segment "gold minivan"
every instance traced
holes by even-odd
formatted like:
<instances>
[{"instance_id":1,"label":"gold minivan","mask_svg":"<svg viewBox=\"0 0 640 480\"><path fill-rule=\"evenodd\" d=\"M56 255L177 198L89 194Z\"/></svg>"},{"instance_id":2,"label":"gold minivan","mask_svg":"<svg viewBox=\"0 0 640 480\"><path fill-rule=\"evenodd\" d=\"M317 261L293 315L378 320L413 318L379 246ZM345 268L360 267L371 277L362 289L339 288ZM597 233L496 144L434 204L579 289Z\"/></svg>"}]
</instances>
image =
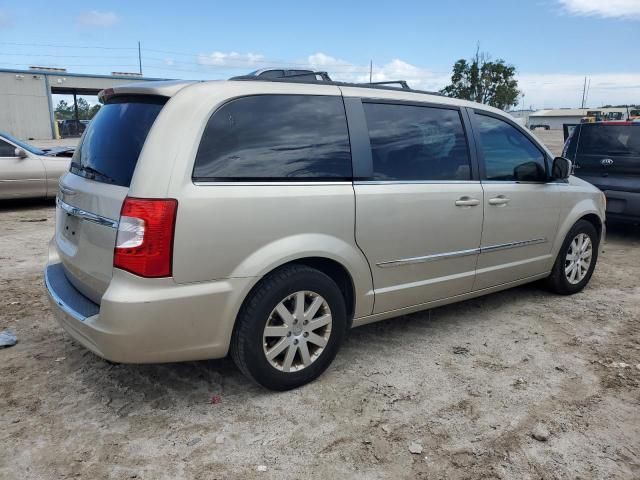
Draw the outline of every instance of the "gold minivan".
<instances>
[{"instance_id":1,"label":"gold minivan","mask_svg":"<svg viewBox=\"0 0 640 480\"><path fill-rule=\"evenodd\" d=\"M300 386L319 376L333 360L349 328L466 299L542 279L558 294L572 294L583 289L592 275L604 233L604 197L595 187L570 175L571 162L553 157L541 143L503 112L492 107L405 88L288 79L148 82L101 91L103 106L84 133L68 171L60 180L57 200L56 229L44 278L58 321L72 337L100 356L115 362L148 363L220 358L230 353L242 372L267 388L282 390Z\"/></svg>"}]
</instances>

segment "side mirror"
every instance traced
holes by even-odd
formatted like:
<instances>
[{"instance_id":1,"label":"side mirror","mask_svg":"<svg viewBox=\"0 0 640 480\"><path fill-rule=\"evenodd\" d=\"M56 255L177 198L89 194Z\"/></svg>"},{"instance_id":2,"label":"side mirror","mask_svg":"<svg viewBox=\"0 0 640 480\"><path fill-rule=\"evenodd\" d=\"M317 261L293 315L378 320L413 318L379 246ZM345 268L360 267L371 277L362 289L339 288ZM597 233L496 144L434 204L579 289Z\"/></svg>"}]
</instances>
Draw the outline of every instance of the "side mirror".
<instances>
[{"instance_id":1,"label":"side mirror","mask_svg":"<svg viewBox=\"0 0 640 480\"><path fill-rule=\"evenodd\" d=\"M555 157L553 161L552 168L552 178L556 180L564 180L568 179L572 172L572 162L566 158L562 157Z\"/></svg>"},{"instance_id":2,"label":"side mirror","mask_svg":"<svg viewBox=\"0 0 640 480\"><path fill-rule=\"evenodd\" d=\"M23 159L28 157L28 156L27 152L23 149L19 147L15 148L15 156L20 158Z\"/></svg>"}]
</instances>

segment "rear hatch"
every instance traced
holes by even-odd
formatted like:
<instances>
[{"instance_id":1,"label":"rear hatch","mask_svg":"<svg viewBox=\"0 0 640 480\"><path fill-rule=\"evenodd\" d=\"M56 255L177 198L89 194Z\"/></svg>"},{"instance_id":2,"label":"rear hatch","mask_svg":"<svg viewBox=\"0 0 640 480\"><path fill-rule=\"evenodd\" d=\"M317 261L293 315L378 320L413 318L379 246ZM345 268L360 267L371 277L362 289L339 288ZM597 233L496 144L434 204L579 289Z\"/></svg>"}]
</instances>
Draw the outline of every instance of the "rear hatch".
<instances>
[{"instance_id":1,"label":"rear hatch","mask_svg":"<svg viewBox=\"0 0 640 480\"><path fill-rule=\"evenodd\" d=\"M625 123L605 123L583 124L578 132L577 150L575 155L576 169L576 175L588 181L603 190L617 190L631 192L640 192L640 124Z\"/></svg>"},{"instance_id":2,"label":"rear hatch","mask_svg":"<svg viewBox=\"0 0 640 480\"><path fill-rule=\"evenodd\" d=\"M116 243L117 227L123 202L129 191L129 187L141 151L148 134L167 98L147 95L115 96L107 100L87 128L73 156L70 171L61 178L56 215L55 243L67 277L78 290L98 304L112 277L114 248Z\"/></svg>"}]
</instances>

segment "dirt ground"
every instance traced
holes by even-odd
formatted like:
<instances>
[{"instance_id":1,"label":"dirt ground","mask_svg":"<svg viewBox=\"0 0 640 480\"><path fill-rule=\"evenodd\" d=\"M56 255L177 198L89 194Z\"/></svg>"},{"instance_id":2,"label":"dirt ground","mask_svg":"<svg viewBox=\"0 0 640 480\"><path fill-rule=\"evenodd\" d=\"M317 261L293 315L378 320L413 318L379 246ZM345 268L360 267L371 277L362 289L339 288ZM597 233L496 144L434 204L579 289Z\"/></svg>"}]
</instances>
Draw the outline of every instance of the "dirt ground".
<instances>
[{"instance_id":1,"label":"dirt ground","mask_svg":"<svg viewBox=\"0 0 640 480\"><path fill-rule=\"evenodd\" d=\"M554 295L533 284L481 298L354 329L331 368L317 381L293 392L271 393L247 381L229 360L139 366L109 364L73 342L54 321L45 297L42 276L46 245L53 232L54 209L52 203L0 203L0 331L8 327L17 333L19 344L0 351L0 479L48 479L71 478L102 479L274 479L278 478L395 479L494 478L517 479L579 479L640 478L640 226L609 226L609 235L592 281L585 291L569 298ZM546 442L533 439L532 433L548 436ZM210 401L219 394L220 403Z\"/></svg>"}]
</instances>

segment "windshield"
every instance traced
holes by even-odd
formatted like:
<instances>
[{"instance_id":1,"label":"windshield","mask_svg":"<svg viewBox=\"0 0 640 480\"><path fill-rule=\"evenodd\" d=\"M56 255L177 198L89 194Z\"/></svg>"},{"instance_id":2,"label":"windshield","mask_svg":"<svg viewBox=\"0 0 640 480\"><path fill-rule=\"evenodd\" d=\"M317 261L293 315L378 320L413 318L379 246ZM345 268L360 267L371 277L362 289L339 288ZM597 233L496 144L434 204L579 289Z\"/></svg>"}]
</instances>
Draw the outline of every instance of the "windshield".
<instances>
[{"instance_id":1,"label":"windshield","mask_svg":"<svg viewBox=\"0 0 640 480\"><path fill-rule=\"evenodd\" d=\"M141 151L147 136L156 118L167 99L161 97L141 96L133 97L115 97L102 107L89 124L73 156L70 172L96 181L129 187L130 183Z\"/></svg>"},{"instance_id":2,"label":"windshield","mask_svg":"<svg viewBox=\"0 0 640 480\"><path fill-rule=\"evenodd\" d=\"M45 153L44 151L39 149L34 146L19 140L12 136L8 134L4 133L0 133L0 137L5 138L5 139L21 148L28 151L33 154L38 155L44 155Z\"/></svg>"},{"instance_id":3,"label":"windshield","mask_svg":"<svg viewBox=\"0 0 640 480\"><path fill-rule=\"evenodd\" d=\"M584 154L625 155L640 156L640 125L617 125L585 124L582 128L580 135L579 153Z\"/></svg>"}]
</instances>

